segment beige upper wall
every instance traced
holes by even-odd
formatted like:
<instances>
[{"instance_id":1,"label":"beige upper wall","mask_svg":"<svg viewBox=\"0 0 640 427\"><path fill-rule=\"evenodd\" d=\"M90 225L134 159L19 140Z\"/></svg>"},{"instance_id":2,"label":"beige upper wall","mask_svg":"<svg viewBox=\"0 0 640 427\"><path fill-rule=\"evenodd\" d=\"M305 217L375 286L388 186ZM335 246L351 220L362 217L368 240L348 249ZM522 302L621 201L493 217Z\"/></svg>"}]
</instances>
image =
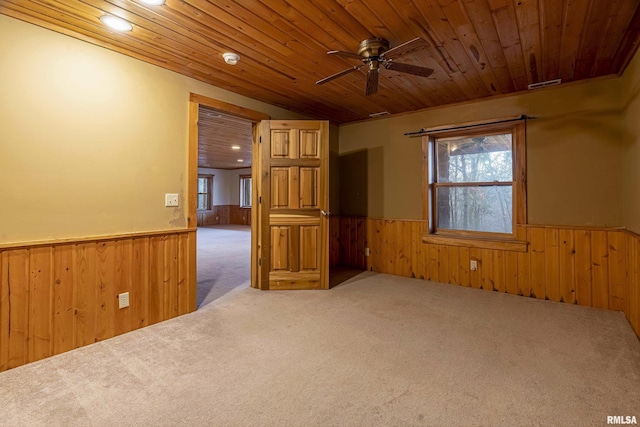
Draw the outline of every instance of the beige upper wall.
<instances>
[{"instance_id":1,"label":"beige upper wall","mask_svg":"<svg viewBox=\"0 0 640 427\"><path fill-rule=\"evenodd\" d=\"M229 92L137 60L0 14L0 154L0 184L4 200L0 204L0 243L7 243L169 229L186 227L186 191L189 93L193 92L268 114L275 119L299 119L303 116ZM179 193L181 202L180 208L164 208L164 193Z\"/></svg>"},{"instance_id":2,"label":"beige upper wall","mask_svg":"<svg viewBox=\"0 0 640 427\"><path fill-rule=\"evenodd\" d=\"M251 168L247 168L228 170L209 168L198 168L198 174L204 174L213 175L212 204L214 206L229 205L239 205L240 201L240 175L251 175Z\"/></svg>"},{"instance_id":3,"label":"beige upper wall","mask_svg":"<svg viewBox=\"0 0 640 427\"><path fill-rule=\"evenodd\" d=\"M640 50L622 76L622 89L624 96L624 123L627 140L623 156L623 214L625 226L631 231L640 234Z\"/></svg>"},{"instance_id":4,"label":"beige upper wall","mask_svg":"<svg viewBox=\"0 0 640 427\"><path fill-rule=\"evenodd\" d=\"M453 106L433 109L382 119L340 126L340 155L361 150L368 150L368 216L373 217L421 219L422 211L421 184L421 138L408 138L404 133L430 127L493 119L524 114L538 118L527 123L528 208L529 222L536 224L598 225L622 226L622 173L619 166L623 149L620 84L620 79L612 78L593 82L556 87Z\"/></svg>"}]
</instances>

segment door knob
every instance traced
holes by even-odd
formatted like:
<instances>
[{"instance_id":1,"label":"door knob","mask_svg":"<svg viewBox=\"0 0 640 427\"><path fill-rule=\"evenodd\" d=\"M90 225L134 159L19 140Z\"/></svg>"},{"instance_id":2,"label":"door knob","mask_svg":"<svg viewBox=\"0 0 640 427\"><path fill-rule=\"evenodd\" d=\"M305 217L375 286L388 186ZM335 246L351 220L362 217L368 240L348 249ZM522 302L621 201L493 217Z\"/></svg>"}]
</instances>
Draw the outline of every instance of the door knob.
<instances>
[{"instance_id":1,"label":"door knob","mask_svg":"<svg viewBox=\"0 0 640 427\"><path fill-rule=\"evenodd\" d=\"M321 214L326 217L330 216L332 214L329 212L324 210L320 210Z\"/></svg>"}]
</instances>

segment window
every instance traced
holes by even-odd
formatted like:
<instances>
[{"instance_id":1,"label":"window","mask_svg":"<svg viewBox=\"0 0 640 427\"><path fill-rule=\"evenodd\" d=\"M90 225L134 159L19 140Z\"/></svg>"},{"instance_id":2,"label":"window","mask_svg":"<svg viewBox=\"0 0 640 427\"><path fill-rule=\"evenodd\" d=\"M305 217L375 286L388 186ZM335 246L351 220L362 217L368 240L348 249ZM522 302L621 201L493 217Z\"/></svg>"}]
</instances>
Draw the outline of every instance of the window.
<instances>
[{"instance_id":1,"label":"window","mask_svg":"<svg viewBox=\"0 0 640 427\"><path fill-rule=\"evenodd\" d=\"M240 175L240 208L252 208L252 180L251 175Z\"/></svg>"},{"instance_id":2,"label":"window","mask_svg":"<svg viewBox=\"0 0 640 427\"><path fill-rule=\"evenodd\" d=\"M197 196L197 210L211 210L212 206L212 195L213 179L213 175L198 175Z\"/></svg>"},{"instance_id":3,"label":"window","mask_svg":"<svg viewBox=\"0 0 640 427\"><path fill-rule=\"evenodd\" d=\"M428 182L425 211L429 222L431 234L466 237L487 238L515 238L515 226L526 222L524 120L510 121L501 123L468 126L463 129L429 132L424 142L428 160L425 171Z\"/></svg>"}]
</instances>

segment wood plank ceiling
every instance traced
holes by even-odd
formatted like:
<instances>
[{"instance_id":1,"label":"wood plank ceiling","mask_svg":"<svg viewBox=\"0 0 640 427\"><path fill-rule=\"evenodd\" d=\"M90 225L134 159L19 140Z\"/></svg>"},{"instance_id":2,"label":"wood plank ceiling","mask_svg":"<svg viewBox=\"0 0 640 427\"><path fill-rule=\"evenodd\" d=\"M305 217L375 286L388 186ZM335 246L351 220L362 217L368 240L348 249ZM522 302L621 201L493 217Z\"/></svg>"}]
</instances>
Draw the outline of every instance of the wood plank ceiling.
<instances>
[{"instance_id":1,"label":"wood plank ceiling","mask_svg":"<svg viewBox=\"0 0 640 427\"><path fill-rule=\"evenodd\" d=\"M219 169L234 169L251 167L252 133L252 122L246 119L235 117L201 105L199 109L198 128L198 166Z\"/></svg>"},{"instance_id":2,"label":"wood plank ceiling","mask_svg":"<svg viewBox=\"0 0 640 427\"><path fill-rule=\"evenodd\" d=\"M344 123L368 118L370 114L384 111L398 113L524 90L530 84L559 78L564 83L622 72L636 48L640 33L639 0L241 0L167 0L163 6L146 6L139 0L0 0L0 12L125 54L246 96L318 118ZM357 60L326 55L329 50L357 51L359 42L372 36L388 39L392 47L417 37L427 40L427 48L403 56L397 61L432 68L436 71L428 78L412 76L385 69L381 71L379 93L364 97L365 71L355 72L321 86L314 84L317 80L358 64ZM134 28L130 32L118 33L106 28L98 19L105 14L113 14L130 21ZM235 66L225 65L221 55L228 51L238 53L242 60Z\"/></svg>"}]
</instances>

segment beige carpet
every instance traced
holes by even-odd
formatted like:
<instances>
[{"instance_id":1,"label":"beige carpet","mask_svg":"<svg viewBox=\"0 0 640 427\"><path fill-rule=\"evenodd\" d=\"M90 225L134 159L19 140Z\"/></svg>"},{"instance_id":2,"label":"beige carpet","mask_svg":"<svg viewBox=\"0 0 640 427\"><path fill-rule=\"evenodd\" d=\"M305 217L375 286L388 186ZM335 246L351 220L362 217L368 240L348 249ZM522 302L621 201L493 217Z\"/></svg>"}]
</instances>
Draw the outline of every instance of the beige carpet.
<instances>
[{"instance_id":1,"label":"beige carpet","mask_svg":"<svg viewBox=\"0 0 640 427\"><path fill-rule=\"evenodd\" d=\"M14 426L54 425L227 426L461 426L510 426L533 425L560 426L603 426L607 415L640 415L640 344L622 314L374 273L364 273L329 291L295 291L263 292L248 288L235 289L192 314L0 374L0 424Z\"/></svg>"},{"instance_id":2,"label":"beige carpet","mask_svg":"<svg viewBox=\"0 0 640 427\"><path fill-rule=\"evenodd\" d=\"M236 288L245 288L250 286L250 272L251 230L250 226L242 225L217 225L219 226L198 227L197 238L197 307L202 307Z\"/></svg>"}]
</instances>

